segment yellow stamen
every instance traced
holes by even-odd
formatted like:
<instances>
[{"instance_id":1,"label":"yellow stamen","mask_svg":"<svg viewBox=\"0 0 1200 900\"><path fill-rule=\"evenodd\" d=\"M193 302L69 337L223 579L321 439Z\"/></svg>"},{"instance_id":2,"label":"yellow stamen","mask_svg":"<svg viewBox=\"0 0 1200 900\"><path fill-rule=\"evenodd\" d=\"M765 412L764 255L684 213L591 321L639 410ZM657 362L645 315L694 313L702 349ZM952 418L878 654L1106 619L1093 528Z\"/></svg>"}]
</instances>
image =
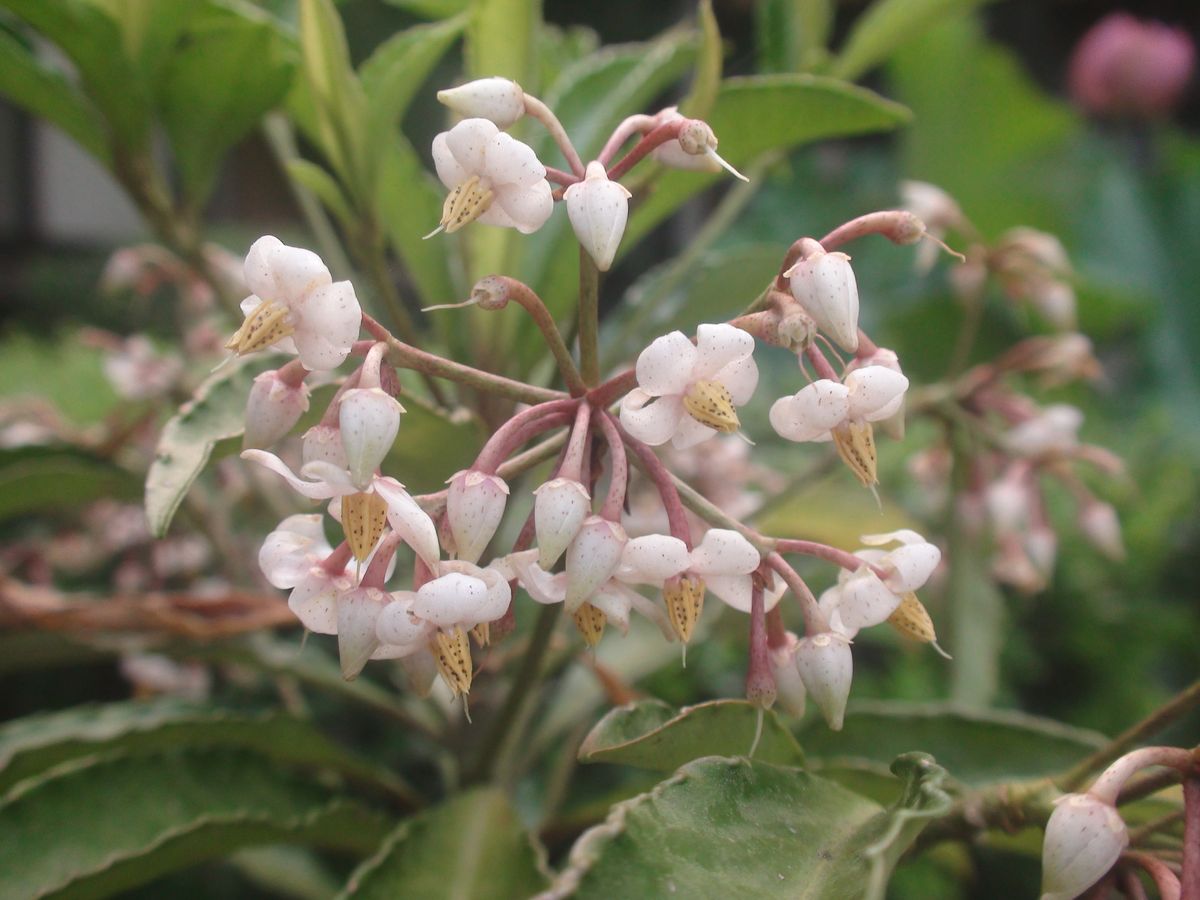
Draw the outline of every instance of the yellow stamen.
<instances>
[{"instance_id":1,"label":"yellow stamen","mask_svg":"<svg viewBox=\"0 0 1200 900\"><path fill-rule=\"evenodd\" d=\"M266 300L250 312L240 327L227 342L225 347L236 352L239 356L264 349L293 334L295 330L290 318L288 307L271 300Z\"/></svg>"},{"instance_id":2,"label":"yellow stamen","mask_svg":"<svg viewBox=\"0 0 1200 900\"><path fill-rule=\"evenodd\" d=\"M686 645L690 641L694 628L702 613L705 594L705 585L702 579L689 575L670 580L664 586L664 598L671 626L682 643Z\"/></svg>"},{"instance_id":3,"label":"yellow stamen","mask_svg":"<svg viewBox=\"0 0 1200 900\"><path fill-rule=\"evenodd\" d=\"M471 686L473 673L469 639L466 630L459 625L448 632L439 629L430 644L440 674L455 696L468 693Z\"/></svg>"},{"instance_id":4,"label":"yellow stamen","mask_svg":"<svg viewBox=\"0 0 1200 900\"><path fill-rule=\"evenodd\" d=\"M833 440L841 458L864 487L871 487L878 483L877 472L877 456L871 423L851 421L838 426L832 432Z\"/></svg>"},{"instance_id":5,"label":"yellow stamen","mask_svg":"<svg viewBox=\"0 0 1200 900\"><path fill-rule=\"evenodd\" d=\"M452 233L477 219L490 208L494 199L494 194L489 186L485 186L478 175L473 175L452 190L445 200L440 224L446 233Z\"/></svg>"},{"instance_id":6,"label":"yellow stamen","mask_svg":"<svg viewBox=\"0 0 1200 900\"><path fill-rule=\"evenodd\" d=\"M375 493L357 493L343 496L341 500L342 527L353 556L361 564L372 552L383 533L386 523L387 503Z\"/></svg>"},{"instance_id":7,"label":"yellow stamen","mask_svg":"<svg viewBox=\"0 0 1200 900\"><path fill-rule=\"evenodd\" d=\"M738 430L740 423L729 391L722 384L712 381L701 380L693 383L683 398L683 404L687 412L695 419L701 423L723 433L732 433Z\"/></svg>"},{"instance_id":8,"label":"yellow stamen","mask_svg":"<svg viewBox=\"0 0 1200 900\"><path fill-rule=\"evenodd\" d=\"M900 604L886 621L902 636L924 643L933 643L936 639L936 633L932 620L924 606L914 593L910 592L902 595Z\"/></svg>"},{"instance_id":9,"label":"yellow stamen","mask_svg":"<svg viewBox=\"0 0 1200 900\"><path fill-rule=\"evenodd\" d=\"M590 603L584 601L573 615L573 619L585 642L589 648L593 648L599 643L606 627L607 619L605 613Z\"/></svg>"},{"instance_id":10,"label":"yellow stamen","mask_svg":"<svg viewBox=\"0 0 1200 900\"><path fill-rule=\"evenodd\" d=\"M490 641L490 622L483 622L477 624L471 629L471 633L480 647L485 647L489 645Z\"/></svg>"}]
</instances>

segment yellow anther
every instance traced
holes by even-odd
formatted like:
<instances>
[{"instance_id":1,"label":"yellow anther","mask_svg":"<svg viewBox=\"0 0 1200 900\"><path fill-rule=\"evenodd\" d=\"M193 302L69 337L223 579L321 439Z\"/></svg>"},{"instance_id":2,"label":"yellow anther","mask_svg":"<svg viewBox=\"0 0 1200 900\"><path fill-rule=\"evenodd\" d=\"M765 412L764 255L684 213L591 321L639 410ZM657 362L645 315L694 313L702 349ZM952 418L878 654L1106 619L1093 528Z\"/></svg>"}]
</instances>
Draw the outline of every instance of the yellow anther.
<instances>
[{"instance_id":1,"label":"yellow anther","mask_svg":"<svg viewBox=\"0 0 1200 900\"><path fill-rule=\"evenodd\" d=\"M738 430L740 423L729 391L724 385L713 381L701 380L693 383L683 398L683 403L686 410L692 417L701 423L723 433L732 433Z\"/></svg>"},{"instance_id":2,"label":"yellow anther","mask_svg":"<svg viewBox=\"0 0 1200 900\"><path fill-rule=\"evenodd\" d=\"M490 208L494 199L494 193L477 175L473 175L452 190L445 200L440 224L447 233L452 233L477 219Z\"/></svg>"},{"instance_id":3,"label":"yellow anther","mask_svg":"<svg viewBox=\"0 0 1200 900\"><path fill-rule=\"evenodd\" d=\"M430 644L440 674L455 696L468 693L471 687L473 672L468 632L459 625L449 631L438 630Z\"/></svg>"},{"instance_id":4,"label":"yellow anther","mask_svg":"<svg viewBox=\"0 0 1200 900\"><path fill-rule=\"evenodd\" d=\"M240 327L227 342L225 347L236 352L239 356L264 349L293 334L295 330L290 318L288 307L268 299L251 311Z\"/></svg>"},{"instance_id":5,"label":"yellow anther","mask_svg":"<svg viewBox=\"0 0 1200 900\"><path fill-rule=\"evenodd\" d=\"M902 595L900 604L886 621L902 636L924 643L933 643L936 639L936 633L932 620L924 606L914 593L910 592Z\"/></svg>"},{"instance_id":6,"label":"yellow anther","mask_svg":"<svg viewBox=\"0 0 1200 900\"><path fill-rule=\"evenodd\" d=\"M677 579L670 579L664 586L664 599L671 625L681 642L686 644L690 641L694 628L702 613L705 594L705 585L702 579L688 574Z\"/></svg>"},{"instance_id":7,"label":"yellow anther","mask_svg":"<svg viewBox=\"0 0 1200 900\"><path fill-rule=\"evenodd\" d=\"M840 425L833 429L832 436L836 447L842 459L864 487L871 487L878 483L877 472L877 455L871 423L851 421Z\"/></svg>"},{"instance_id":8,"label":"yellow anther","mask_svg":"<svg viewBox=\"0 0 1200 900\"><path fill-rule=\"evenodd\" d=\"M584 601L573 615L573 619L587 646L593 648L600 642L606 626L607 618L604 612L590 603Z\"/></svg>"},{"instance_id":9,"label":"yellow anther","mask_svg":"<svg viewBox=\"0 0 1200 900\"><path fill-rule=\"evenodd\" d=\"M375 493L357 493L343 496L341 500L342 527L348 544L355 559L360 563L364 562L375 547L383 533L386 523L387 503Z\"/></svg>"},{"instance_id":10,"label":"yellow anther","mask_svg":"<svg viewBox=\"0 0 1200 900\"><path fill-rule=\"evenodd\" d=\"M490 641L490 622L480 622L471 629L471 634L475 639L477 644L481 647L485 647L489 645Z\"/></svg>"}]
</instances>

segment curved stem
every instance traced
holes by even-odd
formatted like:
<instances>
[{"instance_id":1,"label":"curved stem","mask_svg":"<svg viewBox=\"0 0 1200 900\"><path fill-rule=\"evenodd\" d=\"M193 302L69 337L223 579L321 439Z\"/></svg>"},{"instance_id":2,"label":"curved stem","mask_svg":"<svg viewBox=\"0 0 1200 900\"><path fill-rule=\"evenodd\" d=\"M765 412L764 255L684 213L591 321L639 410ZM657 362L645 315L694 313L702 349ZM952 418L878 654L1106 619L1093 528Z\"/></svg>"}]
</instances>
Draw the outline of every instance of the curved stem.
<instances>
[{"instance_id":1,"label":"curved stem","mask_svg":"<svg viewBox=\"0 0 1200 900\"><path fill-rule=\"evenodd\" d=\"M1200 897L1200 774L1192 774L1185 779L1183 786L1185 813L1181 888L1183 897L1192 900Z\"/></svg>"},{"instance_id":2,"label":"curved stem","mask_svg":"<svg viewBox=\"0 0 1200 900\"><path fill-rule=\"evenodd\" d=\"M552 316L542 300L531 288L518 280L507 276L488 276L476 285L472 292L484 291L496 301L512 300L522 306L530 316L542 334L558 366L562 378L572 396L580 396L586 391L586 387L562 336Z\"/></svg>"},{"instance_id":3,"label":"curved stem","mask_svg":"<svg viewBox=\"0 0 1200 900\"><path fill-rule=\"evenodd\" d=\"M491 436L479 453L472 467L487 474L494 474L499 465L518 447L546 429L562 423L571 412L576 401L567 399L547 402L521 411L508 420Z\"/></svg>"},{"instance_id":4,"label":"curved stem","mask_svg":"<svg viewBox=\"0 0 1200 900\"><path fill-rule=\"evenodd\" d=\"M635 134L644 133L654 128L657 120L655 116L636 114L625 118L614 130L606 142L597 159L601 164L607 167L612 158L624 143Z\"/></svg>"},{"instance_id":5,"label":"curved stem","mask_svg":"<svg viewBox=\"0 0 1200 900\"><path fill-rule=\"evenodd\" d=\"M1190 751L1173 747L1145 747L1130 752L1113 762L1096 780L1088 789L1087 793L1115 807L1122 788L1134 774L1145 768L1159 766L1175 769L1186 778L1196 764L1196 754Z\"/></svg>"},{"instance_id":6,"label":"curved stem","mask_svg":"<svg viewBox=\"0 0 1200 900\"><path fill-rule=\"evenodd\" d=\"M656 127L648 133L644 134L640 141L620 160L607 173L610 180L616 181L654 149L670 140L678 139L681 127L691 120L679 118L667 122Z\"/></svg>"},{"instance_id":7,"label":"curved stem","mask_svg":"<svg viewBox=\"0 0 1200 900\"><path fill-rule=\"evenodd\" d=\"M576 150L570 140L564 128L552 110L536 97L526 93L524 97L526 113L540 122L547 129L578 179L583 179L585 172L585 168Z\"/></svg>"},{"instance_id":8,"label":"curved stem","mask_svg":"<svg viewBox=\"0 0 1200 900\"><path fill-rule=\"evenodd\" d=\"M1186 893L1186 888L1165 863L1150 854L1137 851L1127 851L1122 854L1122 858L1140 867L1152 878L1159 893L1160 900L1178 900L1182 897L1191 898L1200 896L1194 891L1190 894ZM1187 853L1187 845L1185 841L1184 848L1185 858Z\"/></svg>"},{"instance_id":9,"label":"curved stem","mask_svg":"<svg viewBox=\"0 0 1200 900\"><path fill-rule=\"evenodd\" d=\"M653 481L661 499L668 521L671 536L682 540L690 552L693 548L690 526L678 491L670 473L651 447L629 435L614 418L613 423L627 446L634 452L638 466Z\"/></svg>"},{"instance_id":10,"label":"curved stem","mask_svg":"<svg viewBox=\"0 0 1200 900\"><path fill-rule=\"evenodd\" d=\"M856 571L866 565L865 561L851 553L821 543L804 540L779 538L775 540L775 549L781 553L795 553L815 557L837 565L849 571Z\"/></svg>"},{"instance_id":11,"label":"curved stem","mask_svg":"<svg viewBox=\"0 0 1200 900\"><path fill-rule=\"evenodd\" d=\"M827 379L840 383L841 379L828 361L824 354L815 343L810 343L805 350L805 354L813 366L815 371L820 378Z\"/></svg>"},{"instance_id":12,"label":"curved stem","mask_svg":"<svg viewBox=\"0 0 1200 900\"><path fill-rule=\"evenodd\" d=\"M589 391L586 396L587 401L594 407L606 407L617 399L637 386L636 370L630 369L608 380Z\"/></svg>"},{"instance_id":13,"label":"curved stem","mask_svg":"<svg viewBox=\"0 0 1200 900\"><path fill-rule=\"evenodd\" d=\"M606 411L598 410L597 418L609 450L611 465L609 489L599 515L612 522L620 522L628 487L628 463L622 438L612 417Z\"/></svg>"},{"instance_id":14,"label":"curved stem","mask_svg":"<svg viewBox=\"0 0 1200 900\"><path fill-rule=\"evenodd\" d=\"M908 210L883 210L862 215L839 226L820 239L820 243L826 251L832 251L850 242L869 235L876 234L884 237L894 243L902 245L917 243L925 233L924 223Z\"/></svg>"},{"instance_id":15,"label":"curved stem","mask_svg":"<svg viewBox=\"0 0 1200 900\"><path fill-rule=\"evenodd\" d=\"M776 552L770 552L765 559L766 564L780 575L800 604L805 623L806 637L830 631L830 627L813 594L804 581L786 561Z\"/></svg>"}]
</instances>

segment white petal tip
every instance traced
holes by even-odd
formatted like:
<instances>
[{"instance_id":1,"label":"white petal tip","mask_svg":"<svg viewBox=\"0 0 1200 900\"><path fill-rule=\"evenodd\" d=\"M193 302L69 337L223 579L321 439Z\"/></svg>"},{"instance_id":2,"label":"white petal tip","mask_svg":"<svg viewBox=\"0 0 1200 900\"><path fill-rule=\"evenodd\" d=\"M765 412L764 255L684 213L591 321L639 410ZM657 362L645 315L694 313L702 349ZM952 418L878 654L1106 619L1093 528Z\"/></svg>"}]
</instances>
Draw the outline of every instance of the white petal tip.
<instances>
[{"instance_id":1,"label":"white petal tip","mask_svg":"<svg viewBox=\"0 0 1200 900\"><path fill-rule=\"evenodd\" d=\"M422 240L427 240L444 231L445 226L440 224L439 226L432 231L422 237Z\"/></svg>"}]
</instances>

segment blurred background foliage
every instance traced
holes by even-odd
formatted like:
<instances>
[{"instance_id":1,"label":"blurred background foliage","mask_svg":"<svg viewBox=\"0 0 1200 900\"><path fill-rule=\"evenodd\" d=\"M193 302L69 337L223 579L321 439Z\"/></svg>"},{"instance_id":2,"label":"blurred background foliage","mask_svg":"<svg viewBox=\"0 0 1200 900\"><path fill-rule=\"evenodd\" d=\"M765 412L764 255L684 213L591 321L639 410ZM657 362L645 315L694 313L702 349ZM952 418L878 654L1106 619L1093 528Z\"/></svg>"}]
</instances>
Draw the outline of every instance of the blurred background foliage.
<instances>
[{"instance_id":1,"label":"blurred background foliage","mask_svg":"<svg viewBox=\"0 0 1200 900\"><path fill-rule=\"evenodd\" d=\"M948 190L987 239L1022 224L1058 234L1075 264L1080 330L1091 337L1106 374L1097 385L1048 392L1085 410L1084 440L1112 448L1128 465L1126 478L1097 478L1088 486L1119 509L1129 558L1119 564L1098 557L1071 526L1069 497L1052 495L1050 515L1063 536L1052 583L1031 597L1006 589L990 630L996 651L987 707L1029 713L1112 736L1193 680L1200 667L1200 575L1189 566L1200 556L1200 311L1193 286L1200 283L1200 94L1194 83L1171 121L1098 123L1071 105L1064 90L1066 59L1082 32L1118 4L1085 0L911 3L911 31L893 45L829 58L795 17L821 5L772 0L717 0L727 75L815 70L855 79L912 112L895 130L817 142L792 152L735 158L743 133L717 130L723 154L752 167L753 185L706 187L664 222L648 222L603 285L605 364L618 366L662 331L731 316L755 296L795 236L822 233L854 215L898 204L902 179L928 180ZM186 537L204 529L200 557L141 579L125 571L153 565L148 539L109 555L84 553L89 537L120 520L95 504L139 501L143 458L113 452L115 436L156 429L186 392L137 403L118 396L103 373L110 336L143 333L163 352L180 344L181 292L169 280L136 293L98 290L109 255L150 232L115 213L112 234L57 230L44 214L46 164L29 117L4 109L6 206L0 242L0 571L5 579L100 595L127 582L140 590L195 590L217 574L235 585L253 585L247 548L289 509L277 493L258 506L235 467L220 468L186 504L171 536L186 558ZM295 1L263 0L261 25L230 45L220 3L193 53L223 48L213 71L241 68L263 102L249 119L231 122L207 80L134 81L186 99L145 104L171 138L173 211L186 228L177 250L199 253L198 233L239 255L262 232L305 246L317 244L277 159L289 142L309 159L330 159L319 125L305 124ZM161 644L231 716L280 706L314 720L358 755L329 763L345 780L388 793L401 810L410 798L381 771L403 772L411 784L453 783L419 726L449 728L460 748L474 741L462 723L438 722L380 667L345 685L320 646L297 655L295 628L274 637ZM585 146L584 124L616 90L615 116L677 100L698 53L691 3L546 1L531 56L513 41L467 43L465 54L525 67L523 86L541 93ZM555 246L568 236L563 215L524 245L490 231L444 269L415 239L432 227L440 200L401 156L383 158L374 176L351 165L334 173L363 230L347 239L355 272L371 268L384 235L406 267L387 261L404 301L448 302L491 266L529 279L551 303L568 295L574 268L556 268ZM616 800L649 788L659 777L612 765L587 768L565 788L578 742L620 692L564 656L561 686L539 711L524 764L512 770L519 814L542 833L556 864L576 834ZM261 800L283 819L329 832L315 845L344 851L329 858L271 845L127 892L129 896L330 896L384 833L373 812L328 810L315 826L304 785ZM9 615L0 638L0 720L157 691L127 664L137 638L26 629ZM878 242L854 250L866 330L898 353L915 384L941 377L963 317L940 266L929 277L913 274L911 250ZM347 0L338 5L354 66L370 61L391 34L429 20L419 81L397 108L417 162L428 168L428 141L448 120L433 91L460 78L463 56L456 0ZM623 685L676 706L742 693L744 623L725 615L690 650L683 670L674 650L610 637L601 658ZM760 456L784 473L812 473L772 505L763 529L850 545L880 517L869 499L811 448L763 444ZM944 848L897 869L895 897L1029 896L1037 878L1036 848ZM872 700L931 702L951 697L945 662L876 629L857 641L853 703L869 718ZM440 341L477 361L536 378L548 374L516 320L488 324L472 313L466 330L445 314L432 322ZM454 470L444 450L479 441L478 427L419 412L405 427L401 479L429 491ZM930 437L920 426L881 448L887 527L930 514L904 472L907 456ZM170 784L219 784L231 796L254 789L252 747L233 737L217 771L179 757ZM971 753L952 761L954 747L984 748L998 739L966 722L880 753L926 750L968 783ZM1041 325L1009 305L991 304L975 355L981 360ZM763 353L761 387L745 421L764 421L770 399L795 390L794 361L786 354ZM1200 12L1188 2L1152 2L1135 10L1198 31ZM828 46L844 48L867 4L835 3ZM162 152L144 121L130 121L127 162ZM799 735L810 757L821 757L829 735L810 720ZM282 101L299 124L298 133L257 120ZM26 42L29 32L6 12L0 22L2 42ZM1193 714L1165 739L1194 744L1200 723ZM387 192L411 188L419 195L398 219ZM237 143L189 158L178 149L228 137ZM98 95L137 119L115 84ZM328 201L324 176L292 173ZM166 215L158 197L140 197L142 216ZM86 116L75 134L84 144L103 132ZM1043 764L1005 775L1050 772L1049 748L1036 743ZM54 437L31 451L30 420ZM944 595L925 599L936 622L947 612ZM811 566L814 590L827 586L829 573ZM581 59L603 45L607 66ZM665 33L650 49L623 44ZM272 754L296 738L281 727ZM102 784L121 783L120 760ZM714 210L728 227L704 227Z\"/></svg>"}]
</instances>

